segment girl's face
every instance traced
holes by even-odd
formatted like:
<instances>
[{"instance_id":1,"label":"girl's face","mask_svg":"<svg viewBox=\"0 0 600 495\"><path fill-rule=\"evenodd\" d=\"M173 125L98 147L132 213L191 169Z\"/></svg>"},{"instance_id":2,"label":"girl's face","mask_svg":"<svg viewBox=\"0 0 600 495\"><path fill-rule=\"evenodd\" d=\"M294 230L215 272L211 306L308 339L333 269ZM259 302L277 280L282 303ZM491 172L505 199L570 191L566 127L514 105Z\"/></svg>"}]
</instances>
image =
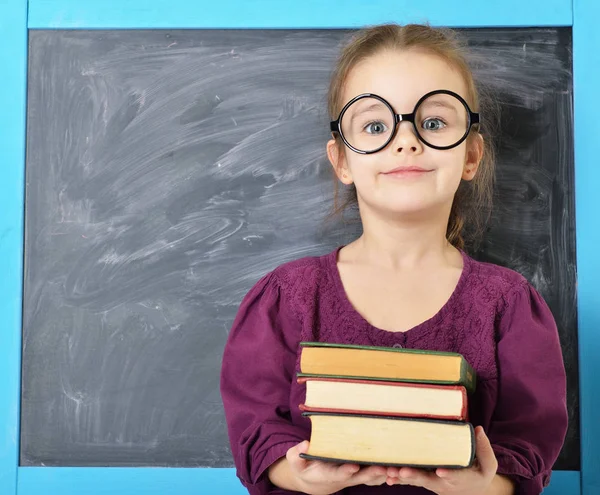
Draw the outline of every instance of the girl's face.
<instances>
[{"instance_id":1,"label":"girl's face","mask_svg":"<svg viewBox=\"0 0 600 495\"><path fill-rule=\"evenodd\" d=\"M461 180L473 180L483 153L483 141L480 135L471 136L457 147L447 150L437 150L429 147L418 139L410 122L401 122L392 141L382 150L373 154L363 155L354 152L345 146L339 147L333 139L327 143L328 156L340 180L347 185L355 183L361 212L365 205L372 210L394 215L424 212L450 206ZM371 93L381 96L390 103L396 113L406 114L412 112L418 100L428 92L440 89L450 90L467 99L467 89L462 76L439 57L417 50L380 52L357 64L348 75L343 92L343 104L360 94Z\"/></svg>"}]
</instances>

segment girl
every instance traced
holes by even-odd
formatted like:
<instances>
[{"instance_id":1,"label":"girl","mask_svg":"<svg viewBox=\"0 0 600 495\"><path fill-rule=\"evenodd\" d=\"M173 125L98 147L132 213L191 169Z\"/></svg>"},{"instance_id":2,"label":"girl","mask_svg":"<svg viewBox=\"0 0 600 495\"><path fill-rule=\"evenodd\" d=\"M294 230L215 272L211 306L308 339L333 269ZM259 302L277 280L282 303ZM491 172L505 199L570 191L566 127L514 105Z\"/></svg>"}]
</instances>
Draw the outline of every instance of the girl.
<instances>
[{"instance_id":1,"label":"girl","mask_svg":"<svg viewBox=\"0 0 600 495\"><path fill-rule=\"evenodd\" d=\"M419 25L384 25L361 30L342 51L328 90L332 136L326 151L339 181L348 186L359 209L363 232L357 240L321 257L304 258L281 266L263 277L243 299L226 344L222 365L221 388L233 456L240 480L252 495L293 493L358 495L363 494L539 494L549 481L551 469L561 449L567 426L565 373L555 321L543 299L521 275L500 266L476 261L464 253L463 231L480 226L492 193L493 161L490 144L480 134L477 89L466 61L452 32ZM469 469L428 471L306 461L298 455L307 450L311 424L297 406L305 401L305 387L296 382L300 341L318 341L460 352L478 372L477 392L470 398L469 414L476 431L476 464Z\"/></svg>"}]
</instances>

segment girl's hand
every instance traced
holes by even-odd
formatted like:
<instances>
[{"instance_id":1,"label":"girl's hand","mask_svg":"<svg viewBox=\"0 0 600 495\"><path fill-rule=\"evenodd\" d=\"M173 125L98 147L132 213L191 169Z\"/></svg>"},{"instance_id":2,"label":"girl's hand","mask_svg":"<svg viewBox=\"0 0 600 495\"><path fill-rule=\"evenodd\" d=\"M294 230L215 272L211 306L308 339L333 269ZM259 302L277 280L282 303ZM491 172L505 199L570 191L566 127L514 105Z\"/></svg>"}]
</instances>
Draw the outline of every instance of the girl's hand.
<instances>
[{"instance_id":1,"label":"girl's hand","mask_svg":"<svg viewBox=\"0 0 600 495\"><path fill-rule=\"evenodd\" d=\"M458 469L437 469L434 473L412 468L388 468L388 477L386 481L388 485L397 484L419 486L423 487L439 495L459 494L464 495L481 495L487 492L496 474L498 463L489 441L482 427L477 427L475 431L476 441L476 460L470 468Z\"/></svg>"},{"instance_id":2,"label":"girl's hand","mask_svg":"<svg viewBox=\"0 0 600 495\"><path fill-rule=\"evenodd\" d=\"M287 450L286 458L289 467L296 479L299 490L311 495L329 495L347 487L361 484L372 485L380 485L386 482L387 476L387 468L382 466L375 466L361 467L356 464L336 464L327 462L307 460L300 457L300 453L304 453L308 450L309 442L305 441Z\"/></svg>"}]
</instances>

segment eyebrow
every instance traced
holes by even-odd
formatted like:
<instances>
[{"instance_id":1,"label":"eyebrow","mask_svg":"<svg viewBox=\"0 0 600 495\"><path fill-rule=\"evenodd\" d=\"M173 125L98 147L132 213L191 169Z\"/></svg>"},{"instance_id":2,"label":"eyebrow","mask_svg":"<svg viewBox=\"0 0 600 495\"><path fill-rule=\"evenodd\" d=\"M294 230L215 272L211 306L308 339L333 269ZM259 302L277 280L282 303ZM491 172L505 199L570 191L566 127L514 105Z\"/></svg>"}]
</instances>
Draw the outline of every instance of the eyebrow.
<instances>
[{"instance_id":1,"label":"eyebrow","mask_svg":"<svg viewBox=\"0 0 600 495\"><path fill-rule=\"evenodd\" d=\"M458 113L458 111L456 107L444 101L439 99L434 99L432 100L426 99L424 107L428 107L430 106L446 108Z\"/></svg>"},{"instance_id":2,"label":"eyebrow","mask_svg":"<svg viewBox=\"0 0 600 495\"><path fill-rule=\"evenodd\" d=\"M360 116L361 114L366 113L375 109L382 108L389 110L383 103L379 102L375 102L363 108L361 108L356 111L352 113L352 116L350 120L351 124L352 124L356 117ZM393 112L390 112L390 116L391 114Z\"/></svg>"}]
</instances>

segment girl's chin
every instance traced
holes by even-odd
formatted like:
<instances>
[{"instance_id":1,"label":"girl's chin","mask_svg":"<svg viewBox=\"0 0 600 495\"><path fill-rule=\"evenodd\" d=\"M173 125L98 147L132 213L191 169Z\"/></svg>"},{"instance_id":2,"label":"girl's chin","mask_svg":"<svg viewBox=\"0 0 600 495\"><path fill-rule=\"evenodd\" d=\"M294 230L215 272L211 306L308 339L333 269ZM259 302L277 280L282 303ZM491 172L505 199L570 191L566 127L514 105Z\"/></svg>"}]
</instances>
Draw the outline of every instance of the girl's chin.
<instances>
[{"instance_id":1,"label":"girl's chin","mask_svg":"<svg viewBox=\"0 0 600 495\"><path fill-rule=\"evenodd\" d=\"M368 210L387 216L409 216L430 215L446 210L448 206L452 204L453 196L451 193L442 198L438 197L432 197L434 192L418 191L396 192L385 191L385 193L370 197L368 196L359 197L360 203L365 203Z\"/></svg>"},{"instance_id":2,"label":"girl's chin","mask_svg":"<svg viewBox=\"0 0 600 495\"><path fill-rule=\"evenodd\" d=\"M386 205L381 205L378 209L378 211L386 216L403 217L410 217L430 215L435 205L419 203L419 204Z\"/></svg>"}]
</instances>

